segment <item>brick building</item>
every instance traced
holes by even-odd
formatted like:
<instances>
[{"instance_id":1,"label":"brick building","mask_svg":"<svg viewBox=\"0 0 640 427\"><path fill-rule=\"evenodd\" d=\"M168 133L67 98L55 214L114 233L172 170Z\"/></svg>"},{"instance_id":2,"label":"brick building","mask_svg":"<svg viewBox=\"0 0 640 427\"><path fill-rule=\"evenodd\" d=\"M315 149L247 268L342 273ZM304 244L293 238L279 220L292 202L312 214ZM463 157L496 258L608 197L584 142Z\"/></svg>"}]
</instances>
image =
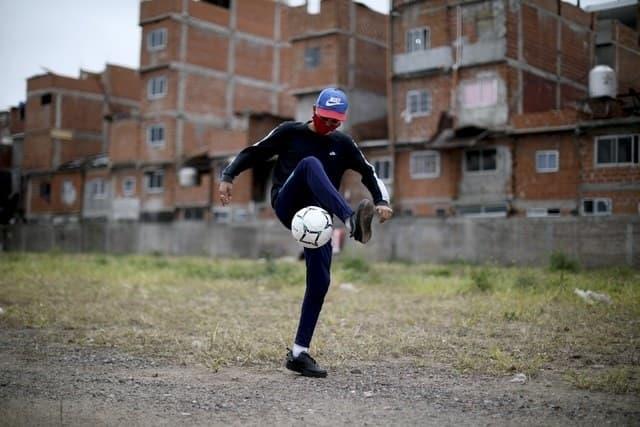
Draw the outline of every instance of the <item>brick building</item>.
<instances>
[{"instance_id":1,"label":"brick building","mask_svg":"<svg viewBox=\"0 0 640 427\"><path fill-rule=\"evenodd\" d=\"M339 129L351 135L380 174L380 160L387 158L387 73L387 16L371 10L364 5L346 0L323 0L318 14L309 14L304 6L289 9L289 19L291 31L292 60L291 91L296 97L295 119L302 122L311 119L312 107L320 91L326 87L339 87L347 94L349 101L348 119ZM366 189L360 182L360 175L348 170L343 179L341 190L354 205L363 197L370 197Z\"/></svg>"},{"instance_id":2,"label":"brick building","mask_svg":"<svg viewBox=\"0 0 640 427\"><path fill-rule=\"evenodd\" d=\"M50 73L35 76L27 80L27 98L25 114L22 165L25 189L24 200L27 219L33 221L54 219L58 218L62 220L78 219L82 216L91 217L107 217L110 212L106 202L109 189L106 168L108 164L105 156L109 138L109 120L112 115L135 112L139 109L137 82L137 71L113 65L108 65L102 73L81 72L78 79Z\"/></svg>"},{"instance_id":3,"label":"brick building","mask_svg":"<svg viewBox=\"0 0 640 427\"><path fill-rule=\"evenodd\" d=\"M144 220L201 219L209 217L216 200L217 176L233 154L261 137L272 126L293 115L293 98L286 93L290 72L288 57L289 50L286 5L268 0L219 1L167 0L141 1L140 20L142 36L140 71L142 87L140 116L120 121L117 132L125 136L137 131L137 145L120 144L114 140L110 148L111 162L122 166L116 172L116 217L139 216ZM235 211L236 217L255 213L255 203L262 204L266 195L255 189L257 180L249 173L240 178L234 206L230 208L214 208L214 216L227 218ZM179 187L179 171L185 167L193 167L197 173L195 185Z\"/></svg>"},{"instance_id":4,"label":"brick building","mask_svg":"<svg viewBox=\"0 0 640 427\"><path fill-rule=\"evenodd\" d=\"M29 79L23 130L14 131L13 159L19 159L24 170L25 208L29 220L69 218L163 221L178 219L233 221L270 217L268 193L272 163L240 175L234 185L234 202L229 208L218 205L218 176L232 156L286 119L308 120L318 92L326 86L339 86L349 95L351 107L343 130L353 135L389 189L398 215L543 216L570 214L638 214L638 183L638 118L635 70L640 64L640 50L635 20L621 22L614 13L591 13L557 0L393 1L391 14L385 16L349 0L323 0L319 13L310 16L305 7L291 7L274 0L143 0L140 4L141 47L140 71L109 65L101 74L82 72L78 80L49 73ZM597 63L612 66L618 91L609 96L589 97L589 72ZM354 204L367 193L354 172L344 178L341 189Z\"/></svg>"},{"instance_id":5,"label":"brick building","mask_svg":"<svg viewBox=\"0 0 640 427\"><path fill-rule=\"evenodd\" d=\"M384 138L386 131L385 77L386 73L386 16L346 0L326 0L318 15L309 15L304 7L288 7L284 3L270 0L214 1L173 0L149 0L141 2L140 22L142 33L140 77L142 86L141 111L139 117L121 117L114 121L109 153L114 183L114 217L149 220L196 219L214 218L221 221L270 216L268 193L271 164L243 173L235 182L233 204L229 207L219 206L216 194L220 172L239 150L257 141L283 120L309 120L313 102L323 87L333 85L343 87L351 98L353 107L346 128L361 138ZM195 173L193 185L180 186L180 174ZM136 132L138 145L125 143Z\"/></svg>"},{"instance_id":6,"label":"brick building","mask_svg":"<svg viewBox=\"0 0 640 427\"><path fill-rule=\"evenodd\" d=\"M614 64L620 92L614 92L612 98L639 85L632 70L640 65L640 49L637 31L618 22L598 21L596 16L565 2L550 0L492 0L475 2L395 0L390 15L390 48L389 146L394 164L394 201L400 213L411 215L432 215L505 216L509 214L537 216L575 213L594 214L594 203L602 202L602 213L637 213L640 190L637 186L638 170L637 152L638 112L632 109L612 108L605 115L588 110L625 102L612 100L589 100L589 72L595 64ZM624 153L619 161L608 158L619 155L617 149ZM610 150L612 154L596 154L599 150Z\"/></svg>"}]
</instances>

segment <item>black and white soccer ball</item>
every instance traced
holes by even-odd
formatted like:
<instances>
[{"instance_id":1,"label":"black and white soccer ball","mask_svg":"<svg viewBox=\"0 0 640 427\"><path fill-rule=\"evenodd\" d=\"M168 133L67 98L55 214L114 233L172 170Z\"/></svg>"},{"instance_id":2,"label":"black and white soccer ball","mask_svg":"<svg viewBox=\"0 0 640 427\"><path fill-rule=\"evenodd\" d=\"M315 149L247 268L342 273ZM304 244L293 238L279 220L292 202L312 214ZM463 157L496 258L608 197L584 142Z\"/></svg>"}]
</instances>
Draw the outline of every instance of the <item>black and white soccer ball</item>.
<instances>
[{"instance_id":1,"label":"black and white soccer ball","mask_svg":"<svg viewBox=\"0 0 640 427\"><path fill-rule=\"evenodd\" d=\"M331 239L333 228L331 215L325 209L315 206L308 206L301 209L294 215L291 225L291 231L294 238L305 248L318 248L326 244Z\"/></svg>"}]
</instances>

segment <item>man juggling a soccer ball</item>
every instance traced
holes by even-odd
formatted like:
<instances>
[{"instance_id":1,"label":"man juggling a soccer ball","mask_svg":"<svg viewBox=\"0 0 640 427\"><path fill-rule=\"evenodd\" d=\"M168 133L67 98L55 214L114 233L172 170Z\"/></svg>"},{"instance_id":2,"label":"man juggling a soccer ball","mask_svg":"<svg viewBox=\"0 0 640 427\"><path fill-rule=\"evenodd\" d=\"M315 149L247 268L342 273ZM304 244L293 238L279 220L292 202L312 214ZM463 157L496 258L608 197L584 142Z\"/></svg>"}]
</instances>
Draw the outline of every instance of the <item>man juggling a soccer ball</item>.
<instances>
[{"instance_id":1,"label":"man juggling a soccer ball","mask_svg":"<svg viewBox=\"0 0 640 427\"><path fill-rule=\"evenodd\" d=\"M241 151L234 160L224 171L219 188L220 198L223 205L230 203L232 195L232 181L241 172L278 155L273 172L273 185L271 191L271 203L277 216L285 227L290 228L293 217L302 208L312 205L321 207L344 222L350 237L365 244L371 239L371 222L375 212L382 223L393 215L386 188L351 137L337 130L341 123L346 120L348 101L344 92L335 88L326 88L320 94L314 106L312 120L305 123L297 122L285 122L274 129L263 139ZM305 376L316 377L326 377L326 370L322 369L309 354L310 343L330 282L330 269L332 254L331 241L318 248L304 248L306 267L306 290L302 305L301 315L293 347L287 354L286 367ZM363 183L372 195L373 202L367 199L362 200L354 212L338 191L343 174L349 168L361 174Z\"/></svg>"}]
</instances>

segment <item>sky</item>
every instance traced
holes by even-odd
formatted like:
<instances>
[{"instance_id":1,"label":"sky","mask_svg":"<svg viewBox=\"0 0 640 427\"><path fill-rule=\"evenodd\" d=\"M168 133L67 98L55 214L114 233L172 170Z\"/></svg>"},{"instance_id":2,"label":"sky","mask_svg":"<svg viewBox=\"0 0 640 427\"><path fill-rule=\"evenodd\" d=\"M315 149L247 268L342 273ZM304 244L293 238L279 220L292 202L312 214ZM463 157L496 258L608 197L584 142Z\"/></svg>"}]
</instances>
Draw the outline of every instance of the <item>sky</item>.
<instances>
[{"instance_id":1,"label":"sky","mask_svg":"<svg viewBox=\"0 0 640 427\"><path fill-rule=\"evenodd\" d=\"M77 77L80 69L91 71L102 71L107 63L137 68L139 64L140 30L138 24L139 0L55 0L0 0L0 57L2 61L0 68L0 112L26 99L26 79L31 76L44 73L48 70L59 74ZM384 13L388 12L390 0L357 0L375 10ZM292 5L304 4L305 0L289 0ZM582 4L593 3L603 0L582 0Z\"/></svg>"}]
</instances>

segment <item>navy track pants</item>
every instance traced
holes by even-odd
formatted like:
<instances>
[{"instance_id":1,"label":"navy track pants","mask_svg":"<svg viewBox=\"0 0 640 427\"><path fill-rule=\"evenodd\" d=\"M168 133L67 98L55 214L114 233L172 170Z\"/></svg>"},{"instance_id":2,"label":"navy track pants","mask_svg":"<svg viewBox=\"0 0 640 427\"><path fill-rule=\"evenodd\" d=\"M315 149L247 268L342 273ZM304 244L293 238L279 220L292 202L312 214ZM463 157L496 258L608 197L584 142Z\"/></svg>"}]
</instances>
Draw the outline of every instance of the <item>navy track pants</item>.
<instances>
[{"instance_id":1,"label":"navy track pants","mask_svg":"<svg viewBox=\"0 0 640 427\"><path fill-rule=\"evenodd\" d=\"M285 227L290 228L292 219L296 212L304 207L311 205L320 206L343 221L347 220L354 212L330 181L320 161L314 157L305 157L297 166L279 191L274 206L276 214ZM304 253L306 265L306 288L295 343L304 347L309 347L330 282L330 271L332 255L331 241L317 249L304 249Z\"/></svg>"}]
</instances>

